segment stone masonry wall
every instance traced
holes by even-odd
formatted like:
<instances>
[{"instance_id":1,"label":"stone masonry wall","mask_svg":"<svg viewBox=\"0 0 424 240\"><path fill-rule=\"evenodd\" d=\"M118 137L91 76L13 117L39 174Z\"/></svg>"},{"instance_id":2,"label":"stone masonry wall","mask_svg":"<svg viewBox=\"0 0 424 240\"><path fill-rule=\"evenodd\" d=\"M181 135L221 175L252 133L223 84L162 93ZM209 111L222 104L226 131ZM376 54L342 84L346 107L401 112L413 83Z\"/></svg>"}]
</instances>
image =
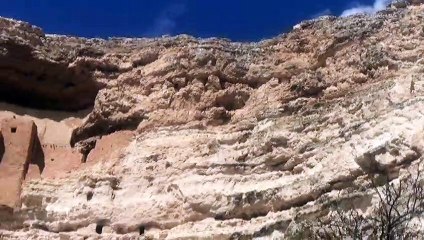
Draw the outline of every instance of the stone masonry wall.
<instances>
[{"instance_id":1,"label":"stone masonry wall","mask_svg":"<svg viewBox=\"0 0 424 240\"><path fill-rule=\"evenodd\" d=\"M13 209L20 206L20 200L21 186L26 174L29 162L30 162L33 152L34 143L37 136L37 128L33 121L20 120L16 119L7 119L2 121L1 126L1 130L4 140L4 152L0 166L0 207L12 208Z\"/></svg>"}]
</instances>

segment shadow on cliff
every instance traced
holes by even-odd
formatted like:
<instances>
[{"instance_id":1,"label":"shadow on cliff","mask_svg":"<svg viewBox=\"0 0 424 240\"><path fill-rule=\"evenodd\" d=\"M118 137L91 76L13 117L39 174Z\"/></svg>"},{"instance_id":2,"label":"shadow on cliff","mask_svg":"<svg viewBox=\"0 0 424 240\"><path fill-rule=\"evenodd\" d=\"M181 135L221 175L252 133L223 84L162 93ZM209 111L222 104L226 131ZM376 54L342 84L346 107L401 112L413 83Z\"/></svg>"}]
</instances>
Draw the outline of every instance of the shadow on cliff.
<instances>
[{"instance_id":1,"label":"shadow on cliff","mask_svg":"<svg viewBox=\"0 0 424 240\"><path fill-rule=\"evenodd\" d=\"M45 166L45 157L40 141L38 137L36 137L34 141L34 147L33 154L34 154L31 160L30 164L35 165L38 167L40 175L43 173Z\"/></svg>"},{"instance_id":2,"label":"shadow on cliff","mask_svg":"<svg viewBox=\"0 0 424 240\"><path fill-rule=\"evenodd\" d=\"M0 42L0 48L7 49L6 54L0 55L0 102L3 102L33 109L76 112L80 110L88 109L94 105L95 98L100 88L99 84L95 80L91 72L81 67L69 67L69 63L64 60L63 62L41 56L34 51L33 47L24 45L11 41Z\"/></svg>"},{"instance_id":3,"label":"shadow on cliff","mask_svg":"<svg viewBox=\"0 0 424 240\"><path fill-rule=\"evenodd\" d=\"M5 151L4 140L3 136L0 131L0 164L1 164L3 156Z\"/></svg>"}]
</instances>

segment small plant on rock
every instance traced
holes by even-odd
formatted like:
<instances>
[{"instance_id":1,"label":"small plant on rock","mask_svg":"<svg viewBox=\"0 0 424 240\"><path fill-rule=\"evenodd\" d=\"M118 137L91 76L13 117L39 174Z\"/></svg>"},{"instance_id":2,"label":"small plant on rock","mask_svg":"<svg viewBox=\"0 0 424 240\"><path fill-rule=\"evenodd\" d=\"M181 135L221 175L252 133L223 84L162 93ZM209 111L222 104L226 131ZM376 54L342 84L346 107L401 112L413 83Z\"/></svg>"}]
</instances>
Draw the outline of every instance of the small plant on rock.
<instances>
[{"instance_id":1,"label":"small plant on rock","mask_svg":"<svg viewBox=\"0 0 424 240\"><path fill-rule=\"evenodd\" d=\"M371 214L365 217L361 212L353 208L344 212L339 205L335 206L334 210L330 212L325 219L320 219L316 222L301 223L302 229L306 229L309 234L312 228L312 234L306 239L349 239L355 240L370 239L390 240L407 239L419 239L420 229L413 228L414 220L420 220L424 212L424 185L421 180L421 173L419 167L416 174L411 174L407 177L395 183L387 181L381 185L378 185L375 180L372 180L373 188L378 198L378 202ZM301 236L302 231L293 231L287 239L305 239Z\"/></svg>"}]
</instances>

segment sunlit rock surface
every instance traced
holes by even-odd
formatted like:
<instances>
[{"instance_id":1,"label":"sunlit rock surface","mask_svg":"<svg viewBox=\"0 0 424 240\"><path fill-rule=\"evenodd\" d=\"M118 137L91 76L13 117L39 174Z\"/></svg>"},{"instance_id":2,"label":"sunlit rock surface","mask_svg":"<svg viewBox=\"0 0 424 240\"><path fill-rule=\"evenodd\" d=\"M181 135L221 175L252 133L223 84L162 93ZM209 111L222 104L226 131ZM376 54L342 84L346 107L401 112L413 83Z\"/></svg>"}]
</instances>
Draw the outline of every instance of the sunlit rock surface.
<instances>
[{"instance_id":1,"label":"sunlit rock surface","mask_svg":"<svg viewBox=\"0 0 424 240\"><path fill-rule=\"evenodd\" d=\"M21 207L0 207L0 239L135 239L140 236L156 239L220 239L283 238L288 226L294 221L326 215L326 202L345 197L365 211L372 205L372 196L366 179L368 174L388 174L394 180L419 161L424 151L424 6L418 1L405 7L392 7L373 16L362 15L343 18L327 17L300 23L289 33L256 43L237 43L222 39L198 39L188 36L182 36L151 39L89 39L44 34L42 30L29 24L8 19L0 19L0 122L16 118L34 122L38 133L34 155L25 172L20 195Z\"/></svg>"}]
</instances>

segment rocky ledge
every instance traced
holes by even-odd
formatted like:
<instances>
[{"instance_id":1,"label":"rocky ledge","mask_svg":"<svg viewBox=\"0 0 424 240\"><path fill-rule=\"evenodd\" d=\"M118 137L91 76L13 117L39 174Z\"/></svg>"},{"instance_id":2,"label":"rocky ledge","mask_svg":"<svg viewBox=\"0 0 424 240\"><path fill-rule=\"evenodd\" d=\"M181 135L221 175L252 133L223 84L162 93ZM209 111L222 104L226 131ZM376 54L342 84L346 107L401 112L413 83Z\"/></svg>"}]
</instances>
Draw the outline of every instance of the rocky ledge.
<instances>
[{"instance_id":1,"label":"rocky ledge","mask_svg":"<svg viewBox=\"0 0 424 240\"><path fill-rule=\"evenodd\" d=\"M289 33L256 43L239 43L221 39L199 39L184 35L152 39L90 39L44 34L40 28L10 19L0 19L0 119L3 127L18 119L35 122L33 130L22 133L13 126L11 131L32 142L23 176L18 204L4 207L0 215L0 237L7 239L131 239L140 236L157 239L245 239L269 237L283 238L289 226L297 221L327 214L326 203L342 199L355 200L355 206L365 211L372 207L373 198L366 180L369 174L386 174L394 180L419 163L424 152L424 6L412 0L411 4L393 4L391 8L372 16L360 15L343 18L327 17L300 23ZM0 167L10 175L14 167L7 166L12 148L3 143L6 149ZM15 144L12 136L3 129L4 143ZM9 185L10 178L0 176L1 184Z\"/></svg>"}]
</instances>

